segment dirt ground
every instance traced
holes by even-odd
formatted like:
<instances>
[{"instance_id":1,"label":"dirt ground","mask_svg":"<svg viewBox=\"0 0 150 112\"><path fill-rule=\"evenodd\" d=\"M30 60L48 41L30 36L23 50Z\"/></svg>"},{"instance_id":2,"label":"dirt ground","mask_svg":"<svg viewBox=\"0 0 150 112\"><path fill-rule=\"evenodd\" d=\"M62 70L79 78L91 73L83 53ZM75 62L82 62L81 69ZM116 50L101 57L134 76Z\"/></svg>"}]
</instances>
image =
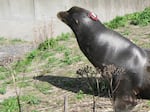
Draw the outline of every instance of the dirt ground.
<instances>
[{"instance_id":1,"label":"dirt ground","mask_svg":"<svg viewBox=\"0 0 150 112\"><path fill-rule=\"evenodd\" d=\"M42 69L39 69L37 63L36 64L32 66L37 66L37 70L32 71L27 73L23 73L19 74L19 77L26 77L25 83L29 83L29 86L23 87L18 89L21 95L28 94L28 93L33 94L39 98L41 102L40 104L36 105L23 105L24 112L63 112L64 110L64 105L66 105L66 111L64 112L93 112L93 96L91 92L89 90L85 79L78 79L76 73L77 70L82 67L89 63L85 57L83 60L77 63L73 63L72 65L61 67L54 67L50 68L51 70L47 73L46 74L40 71ZM116 30L135 43L144 48L150 48L150 25L145 27L133 26L129 26L122 28L116 29ZM111 99L107 97L101 97L95 96L95 112L113 112L112 103ZM139 99L138 101L138 105L134 108L132 112L150 112L150 101L146 100ZM7 87L7 89L6 93L2 95L0 93L0 102L3 102L5 98L6 99L7 99L11 96L15 96L15 92L13 87L12 85ZM48 91L46 91L46 93L41 92L36 88L40 86L45 86L45 85L49 87ZM76 39L72 39L69 43L70 44L74 43L74 45L78 50L79 53L80 51L77 44ZM9 53L10 49L8 51L8 47L4 48L1 47L0 50L1 52L1 49L6 52ZM18 56L20 55L19 51L17 55ZM18 48L22 49L21 47Z\"/></svg>"}]
</instances>

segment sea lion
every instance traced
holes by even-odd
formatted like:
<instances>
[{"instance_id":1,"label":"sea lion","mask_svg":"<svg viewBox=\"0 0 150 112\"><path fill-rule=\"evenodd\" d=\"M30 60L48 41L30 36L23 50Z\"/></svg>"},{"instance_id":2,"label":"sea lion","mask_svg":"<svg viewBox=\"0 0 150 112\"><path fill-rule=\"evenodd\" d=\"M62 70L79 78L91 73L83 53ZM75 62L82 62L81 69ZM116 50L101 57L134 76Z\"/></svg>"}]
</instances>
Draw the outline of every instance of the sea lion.
<instances>
[{"instance_id":1,"label":"sea lion","mask_svg":"<svg viewBox=\"0 0 150 112\"><path fill-rule=\"evenodd\" d=\"M117 32L107 28L100 21L97 15L92 12L80 7L75 6L66 11L59 12L57 15L60 20L66 24L72 29L74 33L78 43L81 50L88 59L94 66L99 68L103 68L104 65L107 65L114 64L115 66L122 67L126 70L126 73L122 74L120 74L114 82L114 85L117 85L118 80L120 81L119 85L115 92L114 93L114 106L115 112L123 112L130 111L127 109L131 109L135 104L135 101L136 97L140 95L140 97L150 99L150 64L147 52L143 49L133 43L128 39L123 36Z\"/></svg>"}]
</instances>

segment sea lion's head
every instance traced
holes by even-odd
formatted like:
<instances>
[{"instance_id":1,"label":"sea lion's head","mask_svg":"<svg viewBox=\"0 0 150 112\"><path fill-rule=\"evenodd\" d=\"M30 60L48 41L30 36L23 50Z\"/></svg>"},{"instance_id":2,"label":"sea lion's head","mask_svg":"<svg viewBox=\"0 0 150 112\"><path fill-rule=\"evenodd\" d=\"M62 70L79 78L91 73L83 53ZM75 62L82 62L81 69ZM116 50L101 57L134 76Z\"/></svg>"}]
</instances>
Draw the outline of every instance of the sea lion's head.
<instances>
[{"instance_id":1,"label":"sea lion's head","mask_svg":"<svg viewBox=\"0 0 150 112\"><path fill-rule=\"evenodd\" d=\"M71 27L71 29L75 32L79 32L77 31L82 30L86 28L89 28L91 23L99 21L98 20L98 19L97 15L85 9L75 6L66 11L62 11L57 14L57 16L59 19L70 27Z\"/></svg>"}]
</instances>

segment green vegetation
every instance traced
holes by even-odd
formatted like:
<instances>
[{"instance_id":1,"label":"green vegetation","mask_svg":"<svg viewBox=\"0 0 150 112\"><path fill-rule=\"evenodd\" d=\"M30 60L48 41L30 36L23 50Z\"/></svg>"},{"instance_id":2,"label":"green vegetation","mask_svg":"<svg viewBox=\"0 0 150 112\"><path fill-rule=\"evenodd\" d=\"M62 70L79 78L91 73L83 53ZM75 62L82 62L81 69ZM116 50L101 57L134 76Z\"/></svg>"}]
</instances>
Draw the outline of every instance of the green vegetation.
<instances>
[{"instance_id":1,"label":"green vegetation","mask_svg":"<svg viewBox=\"0 0 150 112\"><path fill-rule=\"evenodd\" d=\"M40 104L40 101L38 97L35 97L35 95L24 95L26 96L21 96L21 101L27 104L33 105L37 105Z\"/></svg>"},{"instance_id":2,"label":"green vegetation","mask_svg":"<svg viewBox=\"0 0 150 112\"><path fill-rule=\"evenodd\" d=\"M20 39L7 39L3 37L0 37L0 45L15 44L22 43L27 42Z\"/></svg>"},{"instance_id":3,"label":"green vegetation","mask_svg":"<svg viewBox=\"0 0 150 112\"><path fill-rule=\"evenodd\" d=\"M70 39L70 33L65 33L67 34L62 33L62 35L55 38L53 38L47 39L47 40L40 44L38 48L27 54L25 58L21 60L16 62L13 67L17 72L22 72L30 70L28 68L32 63L32 61L38 60L39 62L45 60L46 62L45 66L46 65L48 64L52 66L56 65L56 66L60 64L61 65L71 65L72 63L79 62L81 59L81 55L73 55L75 54L70 47L66 47L66 45L64 43Z\"/></svg>"},{"instance_id":4,"label":"green vegetation","mask_svg":"<svg viewBox=\"0 0 150 112\"><path fill-rule=\"evenodd\" d=\"M81 61L82 55L73 55L75 54L73 50L65 45L64 46L65 41L69 41L70 40L70 36L73 36L69 33L65 33L67 34L62 33L61 35L56 37L57 38L51 38L46 40L39 45L38 48L27 54L25 58L15 63L13 67L17 72L22 72L30 70L27 68L32 64L32 60L34 63L34 60L39 60L39 64L41 60L44 60L48 62L45 64L49 64L52 66L61 65L59 66L66 65L70 65L73 63ZM104 24L110 28L115 29L121 27L123 27L129 24L131 24L143 26L148 25L150 22L150 8L146 8L145 10L141 12L137 12L132 14L128 14L124 16L118 16L114 19L111 21L107 23ZM123 33L123 35L129 35L130 32L127 30L121 33ZM10 40L13 42L11 43L18 42L22 42L22 41L18 39ZM2 37L0 37L0 41L8 40ZM0 75L0 79L3 78L4 75L2 75L1 77ZM59 58L57 54L61 54ZM5 75L6 77L8 76L6 75ZM148 46L147 44L146 47Z\"/></svg>"},{"instance_id":5,"label":"green vegetation","mask_svg":"<svg viewBox=\"0 0 150 112\"><path fill-rule=\"evenodd\" d=\"M51 92L49 91L53 89L52 88L50 84L46 82L43 82L35 84L35 89L36 87L38 91L39 90L41 93L45 94L49 94Z\"/></svg>"},{"instance_id":6,"label":"green vegetation","mask_svg":"<svg viewBox=\"0 0 150 112\"><path fill-rule=\"evenodd\" d=\"M18 80L17 84L19 88L24 88L30 86L31 86L30 80L29 82L30 77L24 77L26 76L18 78Z\"/></svg>"},{"instance_id":7,"label":"green vegetation","mask_svg":"<svg viewBox=\"0 0 150 112\"><path fill-rule=\"evenodd\" d=\"M149 24L150 24L150 8L145 8L145 10L141 12L137 12L132 14L128 14L124 16L118 16L111 21L107 23L105 23L107 27L111 28L112 29L117 29L117 28L126 26L127 24L131 24L136 25L145 26Z\"/></svg>"},{"instance_id":8,"label":"green vegetation","mask_svg":"<svg viewBox=\"0 0 150 112\"><path fill-rule=\"evenodd\" d=\"M127 19L128 18L124 17L117 16L117 17L108 23L104 23L107 24L105 25L112 29L115 29L119 27L124 27L127 23Z\"/></svg>"},{"instance_id":9,"label":"green vegetation","mask_svg":"<svg viewBox=\"0 0 150 112\"><path fill-rule=\"evenodd\" d=\"M10 98L5 100L1 103L0 104L0 112L18 112L19 110L18 106L17 99L16 97L12 97ZM36 97L32 95L27 95L25 96L21 96L20 100L21 98L21 103L23 103L29 105L38 105L40 102L40 100Z\"/></svg>"},{"instance_id":10,"label":"green vegetation","mask_svg":"<svg viewBox=\"0 0 150 112\"><path fill-rule=\"evenodd\" d=\"M40 112L36 110L32 110L34 111L30 111L33 112Z\"/></svg>"},{"instance_id":11,"label":"green vegetation","mask_svg":"<svg viewBox=\"0 0 150 112\"><path fill-rule=\"evenodd\" d=\"M24 58L13 63L8 66L12 69L10 70L5 66L0 66L0 94L3 95L6 93L7 89L12 89L14 92L14 88L11 88L13 84L11 72L15 72L16 85L18 89L20 89L21 93L32 93L32 95L26 95L20 96L21 107L31 107L30 112L39 112L42 110L35 108L38 107L42 108L46 105L54 106L50 108L56 107L55 103L60 107L63 105L63 98L59 98L53 103L50 102L55 100L54 96L64 97L63 96L64 93L60 90L62 89L71 90L76 89L74 90L79 90L78 86L74 86L80 83L76 79L76 75L75 73L77 69L84 65L88 63L87 59L83 55L76 44L76 40L74 39L72 34L68 33L63 33L55 38L51 38L46 40L40 44L37 48L31 52L26 54ZM144 34L139 35L134 32L134 33L130 30L130 26L137 25L141 28L146 25L149 25L150 21L150 8L146 8L143 12L133 13L135 14L129 14L125 16L121 17L117 17L113 20L105 24L112 29L116 28L123 27L119 32L125 36L129 36L134 34L138 37L135 38L131 36L130 40L131 39L138 45L143 47L150 48L149 39L150 38L149 34ZM93 83L94 88L90 88L86 85L83 84L83 89L77 92L73 98L74 99L81 100L88 97L83 93L91 93L98 94L102 92L108 92L107 90L108 84L104 81L99 84ZM18 112L18 103L16 97L12 97L7 99L0 103L0 112ZM23 41L16 39L10 41L0 36L0 45L6 44L10 42L11 44L23 42ZM41 76L39 80L36 80L32 77L38 77L36 76ZM43 101L39 100L41 98L45 98ZM84 81L80 84L87 82L88 81ZM142 35L142 39L138 39ZM96 82L95 79L90 79ZM49 77L43 77L47 75ZM34 97L38 95L38 98ZM50 99L45 99L48 97Z\"/></svg>"},{"instance_id":12,"label":"green vegetation","mask_svg":"<svg viewBox=\"0 0 150 112\"><path fill-rule=\"evenodd\" d=\"M121 32L120 33L125 36L127 36L131 33L127 28L125 31Z\"/></svg>"},{"instance_id":13,"label":"green vegetation","mask_svg":"<svg viewBox=\"0 0 150 112\"><path fill-rule=\"evenodd\" d=\"M145 8L145 10L143 12L135 13L133 18L130 20L132 20L131 23L133 23L137 25L140 25L145 26L149 24L150 22L150 6L149 8Z\"/></svg>"},{"instance_id":14,"label":"green vegetation","mask_svg":"<svg viewBox=\"0 0 150 112\"><path fill-rule=\"evenodd\" d=\"M0 37L0 41L5 41L6 39L4 37Z\"/></svg>"},{"instance_id":15,"label":"green vegetation","mask_svg":"<svg viewBox=\"0 0 150 112\"><path fill-rule=\"evenodd\" d=\"M12 97L13 98L10 98L6 100L5 100L1 103L0 104L0 111L3 112L17 112L18 110L18 106L16 98Z\"/></svg>"},{"instance_id":16,"label":"green vegetation","mask_svg":"<svg viewBox=\"0 0 150 112\"><path fill-rule=\"evenodd\" d=\"M9 71L6 70L8 69L4 68L6 67L0 66L0 80L3 80L9 77L10 77Z\"/></svg>"},{"instance_id":17,"label":"green vegetation","mask_svg":"<svg viewBox=\"0 0 150 112\"><path fill-rule=\"evenodd\" d=\"M6 85L1 85L0 88L0 94L5 94L6 92Z\"/></svg>"},{"instance_id":18,"label":"green vegetation","mask_svg":"<svg viewBox=\"0 0 150 112\"><path fill-rule=\"evenodd\" d=\"M70 33L65 33L67 34L62 33L61 36L57 36L56 38L52 38L48 39L39 45L38 49L40 50L44 50L51 49L49 48L56 49L54 48L58 46L58 41L65 41L69 39L70 35Z\"/></svg>"},{"instance_id":19,"label":"green vegetation","mask_svg":"<svg viewBox=\"0 0 150 112\"><path fill-rule=\"evenodd\" d=\"M148 100L147 105L150 106L150 101L149 102Z\"/></svg>"},{"instance_id":20,"label":"green vegetation","mask_svg":"<svg viewBox=\"0 0 150 112\"><path fill-rule=\"evenodd\" d=\"M81 90L76 94L76 98L79 100L82 100L84 98L84 94L82 90Z\"/></svg>"},{"instance_id":21,"label":"green vegetation","mask_svg":"<svg viewBox=\"0 0 150 112\"><path fill-rule=\"evenodd\" d=\"M71 49L66 49L64 52L64 57L62 61L63 62L68 65L70 65L75 62L79 62L81 60L81 56L77 56L79 55L73 57L71 54L72 54Z\"/></svg>"}]
</instances>

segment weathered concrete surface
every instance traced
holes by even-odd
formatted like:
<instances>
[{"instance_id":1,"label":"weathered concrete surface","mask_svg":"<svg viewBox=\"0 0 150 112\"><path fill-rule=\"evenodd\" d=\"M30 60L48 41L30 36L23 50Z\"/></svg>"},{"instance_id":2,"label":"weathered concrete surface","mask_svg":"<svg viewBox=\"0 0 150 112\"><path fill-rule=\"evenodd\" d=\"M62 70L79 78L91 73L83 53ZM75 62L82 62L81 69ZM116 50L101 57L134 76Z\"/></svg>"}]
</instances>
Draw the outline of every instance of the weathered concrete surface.
<instances>
[{"instance_id":1,"label":"weathered concrete surface","mask_svg":"<svg viewBox=\"0 0 150 112\"><path fill-rule=\"evenodd\" d=\"M58 20L56 16L57 12L61 10L65 10L68 9L74 5L83 7L91 10L97 13L99 17L102 22L108 21L115 17L117 15L124 15L124 14L142 10L146 7L150 6L150 0L93 0L62 0L64 1L56 0L0 0L0 36L2 36L8 38L20 38L26 40L30 40L28 41L34 40L38 41L43 40L46 36L48 37L55 36L61 33L62 32L66 32L70 31L70 29Z\"/></svg>"},{"instance_id":2,"label":"weathered concrete surface","mask_svg":"<svg viewBox=\"0 0 150 112\"><path fill-rule=\"evenodd\" d=\"M23 43L25 44L21 43L23 44L13 44L2 46L0 46L0 66L2 66L8 64L12 62L20 59L27 53L33 50L34 48L35 50L35 46L32 45L28 43Z\"/></svg>"}]
</instances>

